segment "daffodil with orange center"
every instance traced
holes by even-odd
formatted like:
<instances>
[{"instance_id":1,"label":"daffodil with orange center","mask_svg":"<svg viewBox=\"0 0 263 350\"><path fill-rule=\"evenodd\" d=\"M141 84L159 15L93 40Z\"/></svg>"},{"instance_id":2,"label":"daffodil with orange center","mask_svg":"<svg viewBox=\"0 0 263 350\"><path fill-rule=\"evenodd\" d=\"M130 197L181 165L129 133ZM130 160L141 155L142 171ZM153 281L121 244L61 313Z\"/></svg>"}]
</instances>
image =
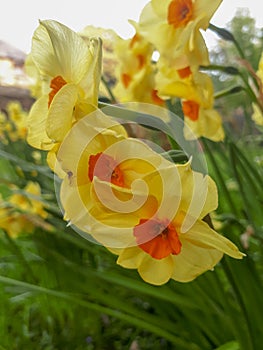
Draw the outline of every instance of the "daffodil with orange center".
<instances>
[{"instance_id":1,"label":"daffodil with orange center","mask_svg":"<svg viewBox=\"0 0 263 350\"><path fill-rule=\"evenodd\" d=\"M164 101L158 96L158 92L155 87L155 67L152 63L153 47L137 30L137 24L131 20L130 23L135 27L136 32L132 38L125 40L121 38L117 38L115 45L115 53L118 60L117 75L118 82L113 91L119 102L142 102L163 105Z\"/></svg>"},{"instance_id":2,"label":"daffodil with orange center","mask_svg":"<svg viewBox=\"0 0 263 350\"><path fill-rule=\"evenodd\" d=\"M144 8L140 16L139 23L139 29L143 36L152 43L159 52L161 56L173 61L177 59L181 60L184 56L184 62L181 68L190 64L192 66L195 60L196 66L209 64L209 60L205 42L200 31L208 28L209 22L222 0L165 0L161 1L155 0L151 0Z\"/></svg>"},{"instance_id":3,"label":"daffodil with orange center","mask_svg":"<svg viewBox=\"0 0 263 350\"><path fill-rule=\"evenodd\" d=\"M142 187L140 192L134 193L133 201L134 207L130 204L130 210L123 211L121 204L113 207L114 197L107 197L107 209L103 209L100 203L92 208L91 213L97 219L92 222L91 233L94 238L112 252L118 256L117 263L126 268L137 269L143 280L154 285L161 285L172 279L182 282L188 282L208 270L212 270L222 257L224 253L239 260L244 256L233 243L223 236L214 231L203 219L208 214L217 208L217 192L216 185L210 177L192 170L189 163L182 165L170 165L145 175L142 179L147 186L147 191L143 194ZM118 194L117 198L122 198L124 206L129 197L120 186L116 191L122 192L122 195ZM109 183L105 183L105 187L114 187ZM142 201L139 201L144 197L143 204L135 206Z\"/></svg>"},{"instance_id":4,"label":"daffodil with orange center","mask_svg":"<svg viewBox=\"0 0 263 350\"><path fill-rule=\"evenodd\" d=\"M65 219L69 221L84 232L89 233L90 223L91 220L90 211L96 202L100 201L108 203L108 199L112 196L106 184L112 185L112 191L121 196L111 205L118 206L121 200L122 192L118 192L116 188L122 188L131 201L134 192L141 192L141 186L140 182L135 185L132 183L146 174L151 172L156 168L161 167L169 162L160 155L155 152L143 142L137 139L128 138L124 128L118 123L98 110L88 116L80 120L71 130L66 137L61 145L57 155L58 160L57 165L63 169L66 175L63 180L60 192L60 200L64 213ZM126 202L126 207L130 205L130 202ZM126 210L124 205L122 205L122 210Z\"/></svg>"},{"instance_id":5,"label":"daffodil with orange center","mask_svg":"<svg viewBox=\"0 0 263 350\"><path fill-rule=\"evenodd\" d=\"M42 94L37 100L32 107L28 119L28 135L27 140L29 144L36 148L52 151L56 145L60 143L75 122L96 108L98 103L98 87L100 82L101 66L101 44L100 40L94 38L88 43L79 35L61 23L51 20L40 21L39 26L34 33L32 41L28 71L39 77L42 82Z\"/></svg>"},{"instance_id":6,"label":"daffodil with orange center","mask_svg":"<svg viewBox=\"0 0 263 350\"><path fill-rule=\"evenodd\" d=\"M214 107L214 90L211 77L190 67L186 67L182 69L178 69L170 66L168 61L162 58L157 62L158 71L156 78L156 87L158 90L160 96L164 99L168 99L176 97L182 99L182 109L184 114L186 127L185 128L185 137L188 139L193 138L197 138L202 136L210 139L214 141L222 141L224 138L224 131L221 117Z\"/></svg>"}]
</instances>

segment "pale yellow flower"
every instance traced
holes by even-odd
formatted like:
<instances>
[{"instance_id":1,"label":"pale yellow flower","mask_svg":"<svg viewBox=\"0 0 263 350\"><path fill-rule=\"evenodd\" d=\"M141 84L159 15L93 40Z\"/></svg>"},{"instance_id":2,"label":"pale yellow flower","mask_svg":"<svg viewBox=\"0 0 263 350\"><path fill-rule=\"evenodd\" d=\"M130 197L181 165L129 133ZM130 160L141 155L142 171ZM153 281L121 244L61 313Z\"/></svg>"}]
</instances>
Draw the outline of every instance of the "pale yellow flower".
<instances>
[{"instance_id":1,"label":"pale yellow flower","mask_svg":"<svg viewBox=\"0 0 263 350\"><path fill-rule=\"evenodd\" d=\"M23 190L19 190L18 188L13 188L14 193L4 200L0 195L0 228L5 229L9 236L15 238L23 234L32 234L37 226L49 231L53 230L53 227L46 221L48 214L44 207L43 201L41 197L41 190L39 184L34 182L29 182Z\"/></svg>"},{"instance_id":2,"label":"pale yellow flower","mask_svg":"<svg viewBox=\"0 0 263 350\"><path fill-rule=\"evenodd\" d=\"M42 81L42 95L34 104L30 111L28 119L28 143L34 147L40 149L51 150L56 144L61 142L74 123L97 107L98 99L98 88L100 80L101 62L101 43L99 39L91 39L89 43L83 40L79 35L60 23L50 20L40 21L40 24L34 33L32 41L32 49L30 55L32 61Z\"/></svg>"},{"instance_id":3,"label":"pale yellow flower","mask_svg":"<svg viewBox=\"0 0 263 350\"><path fill-rule=\"evenodd\" d=\"M206 271L214 268L224 254L239 259L244 256L233 243L223 236L217 233L206 224L202 219L217 207L217 191L216 186L212 179L208 176L192 171L189 164L176 166L172 164L142 178L147 185L146 201L136 210L120 214L121 205L114 210L103 209L102 205L94 206L91 212L96 219L92 224L90 232L93 238L105 246L112 252L118 255L117 263L126 268L137 269L140 275L146 282L157 285L165 284L171 278L177 281L184 282L190 281ZM118 188L122 193L123 204L129 198L127 193ZM134 196L135 202L142 196L142 192ZM105 187L113 187L111 183L104 183Z\"/></svg>"},{"instance_id":4,"label":"pale yellow flower","mask_svg":"<svg viewBox=\"0 0 263 350\"><path fill-rule=\"evenodd\" d=\"M117 100L121 102L140 102L151 103L163 106L164 102L159 96L155 87L155 78L156 68L152 61L153 49L153 45L148 42L140 33L135 22L129 21L135 27L136 33L132 38L125 40L119 37L116 41L115 46L115 53L118 60L118 65L116 74L118 82L117 83L113 90L114 96L116 96Z\"/></svg>"},{"instance_id":5,"label":"pale yellow flower","mask_svg":"<svg viewBox=\"0 0 263 350\"><path fill-rule=\"evenodd\" d=\"M210 139L214 141L222 141L224 138L224 132L221 115L214 109L214 90L212 80L208 75L188 67L178 70L177 68L169 66L169 62L161 58L157 64L159 70L156 77L156 87L160 96L167 99L177 97L182 99L182 106L186 127L184 128L185 138L190 139L197 138L202 136Z\"/></svg>"},{"instance_id":6,"label":"pale yellow flower","mask_svg":"<svg viewBox=\"0 0 263 350\"><path fill-rule=\"evenodd\" d=\"M169 60L173 61L179 58L179 61L183 60L184 62L177 62L178 68L183 68L189 65L205 65L209 63L209 60L205 42L200 31L208 28L209 22L222 0L165 0L161 1L157 0L151 0L145 7L142 12L139 21L139 28L142 34L148 41L152 43L162 56Z\"/></svg>"},{"instance_id":7,"label":"pale yellow flower","mask_svg":"<svg viewBox=\"0 0 263 350\"><path fill-rule=\"evenodd\" d=\"M60 200L65 215L65 219L69 221L84 232L89 233L89 229L92 219L89 213L96 202L98 197L106 202L112 193L105 192L105 183L111 183L114 188L121 187L130 199L125 205L121 205L124 211L131 203L133 192L140 192L142 184L138 181L141 177L157 168L162 167L171 163L160 155L153 151L150 147L140 140L127 137L124 128L115 121L110 118L105 116L102 112L97 111L79 121L72 129L63 142L58 152L58 166L63 169L67 175L63 180L60 192ZM120 198L118 199L114 206L118 206Z\"/></svg>"}]
</instances>

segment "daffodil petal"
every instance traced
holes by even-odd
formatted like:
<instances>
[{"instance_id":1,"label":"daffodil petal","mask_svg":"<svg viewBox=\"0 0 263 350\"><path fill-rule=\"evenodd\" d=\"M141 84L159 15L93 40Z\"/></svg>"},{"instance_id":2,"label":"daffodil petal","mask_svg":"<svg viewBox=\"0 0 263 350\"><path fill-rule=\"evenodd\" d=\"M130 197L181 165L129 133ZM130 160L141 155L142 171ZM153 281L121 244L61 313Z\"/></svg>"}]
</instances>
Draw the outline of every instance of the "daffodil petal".
<instances>
[{"instance_id":1,"label":"daffodil petal","mask_svg":"<svg viewBox=\"0 0 263 350\"><path fill-rule=\"evenodd\" d=\"M62 75L62 71L59 63L56 58L52 42L48 33L46 29L43 25L39 25L35 31L33 35L32 42L31 56L34 63L37 68L42 75L47 75L51 77L53 76Z\"/></svg>"},{"instance_id":2,"label":"daffodil petal","mask_svg":"<svg viewBox=\"0 0 263 350\"><path fill-rule=\"evenodd\" d=\"M234 258L239 259L243 258L244 254L239 251L236 245L229 240L225 237L219 234L213 230L204 222L200 220L193 225L189 231L184 234L184 238L189 242L198 246L205 247L209 247L213 248Z\"/></svg>"},{"instance_id":3,"label":"daffodil petal","mask_svg":"<svg viewBox=\"0 0 263 350\"><path fill-rule=\"evenodd\" d=\"M174 262L172 256L170 255L165 258L159 260L152 258L149 254L145 254L144 258L140 264L138 268L138 271L140 275L144 281L155 285L160 285L164 284L169 281L173 273L174 267Z\"/></svg>"},{"instance_id":4,"label":"daffodil petal","mask_svg":"<svg viewBox=\"0 0 263 350\"><path fill-rule=\"evenodd\" d=\"M122 250L122 251L119 255L117 262L117 264L121 265L123 267L133 269L138 269L142 262L145 257L145 252L137 246L133 246L135 247L130 247Z\"/></svg>"},{"instance_id":5,"label":"daffodil petal","mask_svg":"<svg viewBox=\"0 0 263 350\"><path fill-rule=\"evenodd\" d=\"M61 142L64 138L72 126L73 119L73 115L74 107L76 103L78 94L78 87L74 84L66 84L57 92L49 108L48 113L46 124L47 135L48 134L50 138L56 142Z\"/></svg>"},{"instance_id":6,"label":"daffodil petal","mask_svg":"<svg viewBox=\"0 0 263 350\"><path fill-rule=\"evenodd\" d=\"M90 233L91 229L90 229L92 221L92 216L90 215L91 203L90 199L89 201L90 184L85 185L82 190L86 192L86 199L85 203L79 194L78 188L75 185L71 183L71 179L70 177L62 182L59 195L60 195L60 202L62 211L64 214L64 219L69 222L80 230L84 233Z\"/></svg>"},{"instance_id":7,"label":"daffodil petal","mask_svg":"<svg viewBox=\"0 0 263 350\"><path fill-rule=\"evenodd\" d=\"M40 30L43 37L39 37L39 47L34 47L34 56L39 55L33 60L46 67L54 67L51 72L44 72L52 76L61 75L68 83L73 82L78 84L89 68L92 58L87 43L76 33L64 25L54 20L42 20L40 23L40 27L44 27ZM44 29L48 33L44 35ZM44 63L44 59L48 61L48 63ZM52 56L49 55L52 51ZM43 55L41 59L40 55Z\"/></svg>"},{"instance_id":8,"label":"daffodil petal","mask_svg":"<svg viewBox=\"0 0 263 350\"><path fill-rule=\"evenodd\" d=\"M119 214L107 212L104 208L104 212L100 209L100 213L98 213L98 207L96 208L93 207L90 211L90 215L92 216L91 232L93 237L99 242L108 248L118 249L132 247L137 246L133 233L133 226L138 222L138 218L134 215L131 215L127 218L121 218Z\"/></svg>"},{"instance_id":9,"label":"daffodil petal","mask_svg":"<svg viewBox=\"0 0 263 350\"><path fill-rule=\"evenodd\" d=\"M185 128L184 131L186 139L192 139L194 134L197 138L198 137L203 136L214 141L218 142L219 141L223 141L225 136L224 131L222 125L222 118L216 110L210 109L200 109L199 116L197 121L193 121L186 117L185 122L189 128ZM191 132L188 132L190 128Z\"/></svg>"},{"instance_id":10,"label":"daffodil petal","mask_svg":"<svg viewBox=\"0 0 263 350\"><path fill-rule=\"evenodd\" d=\"M215 0L211 1L207 0L199 0L194 2L195 16L198 17L202 17L202 19L199 23L200 28L204 29L208 29L207 28L212 17L215 12L222 2L222 0Z\"/></svg>"},{"instance_id":11,"label":"daffodil petal","mask_svg":"<svg viewBox=\"0 0 263 350\"><path fill-rule=\"evenodd\" d=\"M180 254L173 256L174 264L174 270L171 277L173 279L180 282L187 282L191 281L201 274L208 270L213 269L216 264L220 261L224 254L216 249L206 247L198 246L188 241L182 237L181 239L182 247Z\"/></svg>"},{"instance_id":12,"label":"daffodil petal","mask_svg":"<svg viewBox=\"0 0 263 350\"><path fill-rule=\"evenodd\" d=\"M28 118L27 125L28 123L28 129L27 142L33 147L40 149L44 149L48 150L52 148L54 144L51 139L47 136L46 131L46 117L48 109L48 96L43 96L35 102L31 108Z\"/></svg>"}]
</instances>

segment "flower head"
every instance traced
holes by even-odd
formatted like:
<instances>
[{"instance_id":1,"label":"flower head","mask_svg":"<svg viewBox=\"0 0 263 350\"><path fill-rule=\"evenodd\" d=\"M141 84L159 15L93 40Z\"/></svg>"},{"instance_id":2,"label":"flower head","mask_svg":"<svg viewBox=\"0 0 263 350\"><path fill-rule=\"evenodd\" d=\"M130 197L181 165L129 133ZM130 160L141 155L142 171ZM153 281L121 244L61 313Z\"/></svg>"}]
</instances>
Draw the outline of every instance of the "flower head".
<instances>
[{"instance_id":1,"label":"flower head","mask_svg":"<svg viewBox=\"0 0 263 350\"><path fill-rule=\"evenodd\" d=\"M210 20L222 0L165 0L161 2L157 0L151 0L145 7L142 12L139 21L139 27L142 34L145 38L151 42L164 58L165 57L172 62L179 58L181 61L184 56L185 62L181 62L181 68L190 64L201 65L205 65L209 63L208 55L205 43L199 29L207 29Z\"/></svg>"},{"instance_id":2,"label":"flower head","mask_svg":"<svg viewBox=\"0 0 263 350\"><path fill-rule=\"evenodd\" d=\"M101 60L101 44L100 40L94 38L88 43L79 35L60 23L50 20L45 20L40 22L39 26L34 33L32 41L32 49L30 54L31 70L36 71L42 82L42 95L35 103L31 109L28 120L29 131L28 132L28 143L34 147L41 149L51 150L57 142L59 144L75 122L97 107L98 99L98 88L100 80Z\"/></svg>"},{"instance_id":3,"label":"flower head","mask_svg":"<svg viewBox=\"0 0 263 350\"><path fill-rule=\"evenodd\" d=\"M155 76L156 70L155 66L152 62L152 58L154 46L142 36L135 22L129 21L135 28L136 32L132 38L125 40L121 38L117 38L115 46L115 52L119 62L117 73L118 82L114 90L114 94L120 102L130 102L130 101L151 103L163 106L164 102L159 96L155 87Z\"/></svg>"},{"instance_id":4,"label":"flower head","mask_svg":"<svg viewBox=\"0 0 263 350\"><path fill-rule=\"evenodd\" d=\"M89 232L90 222L91 218L90 213L93 206L99 202L103 203L107 206L111 205L123 211L129 210L131 206L133 209L140 203L146 200L144 184L139 181L145 174L150 173L157 168L166 166L171 163L165 159L160 155L153 151L150 147L140 140L127 137L125 130L121 125L98 110L78 122L69 133L63 142L58 152L58 164L64 171L67 175L63 180L60 192L60 199L66 219L85 232ZM138 194L143 193L142 197L137 197L138 201L137 203L132 200L136 192ZM127 200L125 204L122 202L123 196L127 196ZM116 192L117 198L111 195ZM123 192L116 190L121 187Z\"/></svg>"},{"instance_id":5,"label":"flower head","mask_svg":"<svg viewBox=\"0 0 263 350\"><path fill-rule=\"evenodd\" d=\"M146 282L158 285L165 283L171 278L181 282L189 282L205 271L213 269L225 253L239 260L243 255L233 243L223 236L217 233L204 222L203 218L217 207L217 193L216 186L212 179L199 173L192 171L189 164L176 166L172 165L146 175L143 179L146 183L148 188L147 199L139 209L121 214L113 210L102 211L101 205L93 208L92 213L96 219L93 223L91 229L92 236L112 252L118 255L117 263L126 268L137 269L140 275Z\"/></svg>"}]
</instances>

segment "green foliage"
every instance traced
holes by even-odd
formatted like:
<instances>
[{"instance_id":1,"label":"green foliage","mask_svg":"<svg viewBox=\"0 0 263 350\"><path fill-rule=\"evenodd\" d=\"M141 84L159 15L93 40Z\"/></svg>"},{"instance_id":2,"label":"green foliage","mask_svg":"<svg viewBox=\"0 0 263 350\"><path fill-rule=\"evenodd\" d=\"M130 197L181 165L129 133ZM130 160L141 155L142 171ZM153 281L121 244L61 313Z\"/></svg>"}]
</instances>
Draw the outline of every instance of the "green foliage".
<instances>
[{"instance_id":1,"label":"green foliage","mask_svg":"<svg viewBox=\"0 0 263 350\"><path fill-rule=\"evenodd\" d=\"M234 87L247 86L247 82L249 78L250 74L247 69L257 71L259 61L263 47L263 34L262 30L256 27L254 19L250 15L248 9L237 9L236 14L226 27L226 32L232 35L227 41L224 36L219 40L217 46L210 50L211 70L214 86L216 91L221 91L228 90ZM217 100L216 105L217 109L219 110L225 121L238 137L243 135L251 131L251 125L249 122L249 117L251 114L251 94L245 89L241 89L234 93L229 93L223 99ZM220 33L220 28L216 29L213 25L209 27L222 37L222 33ZM230 61L232 65L229 67Z\"/></svg>"}]
</instances>

